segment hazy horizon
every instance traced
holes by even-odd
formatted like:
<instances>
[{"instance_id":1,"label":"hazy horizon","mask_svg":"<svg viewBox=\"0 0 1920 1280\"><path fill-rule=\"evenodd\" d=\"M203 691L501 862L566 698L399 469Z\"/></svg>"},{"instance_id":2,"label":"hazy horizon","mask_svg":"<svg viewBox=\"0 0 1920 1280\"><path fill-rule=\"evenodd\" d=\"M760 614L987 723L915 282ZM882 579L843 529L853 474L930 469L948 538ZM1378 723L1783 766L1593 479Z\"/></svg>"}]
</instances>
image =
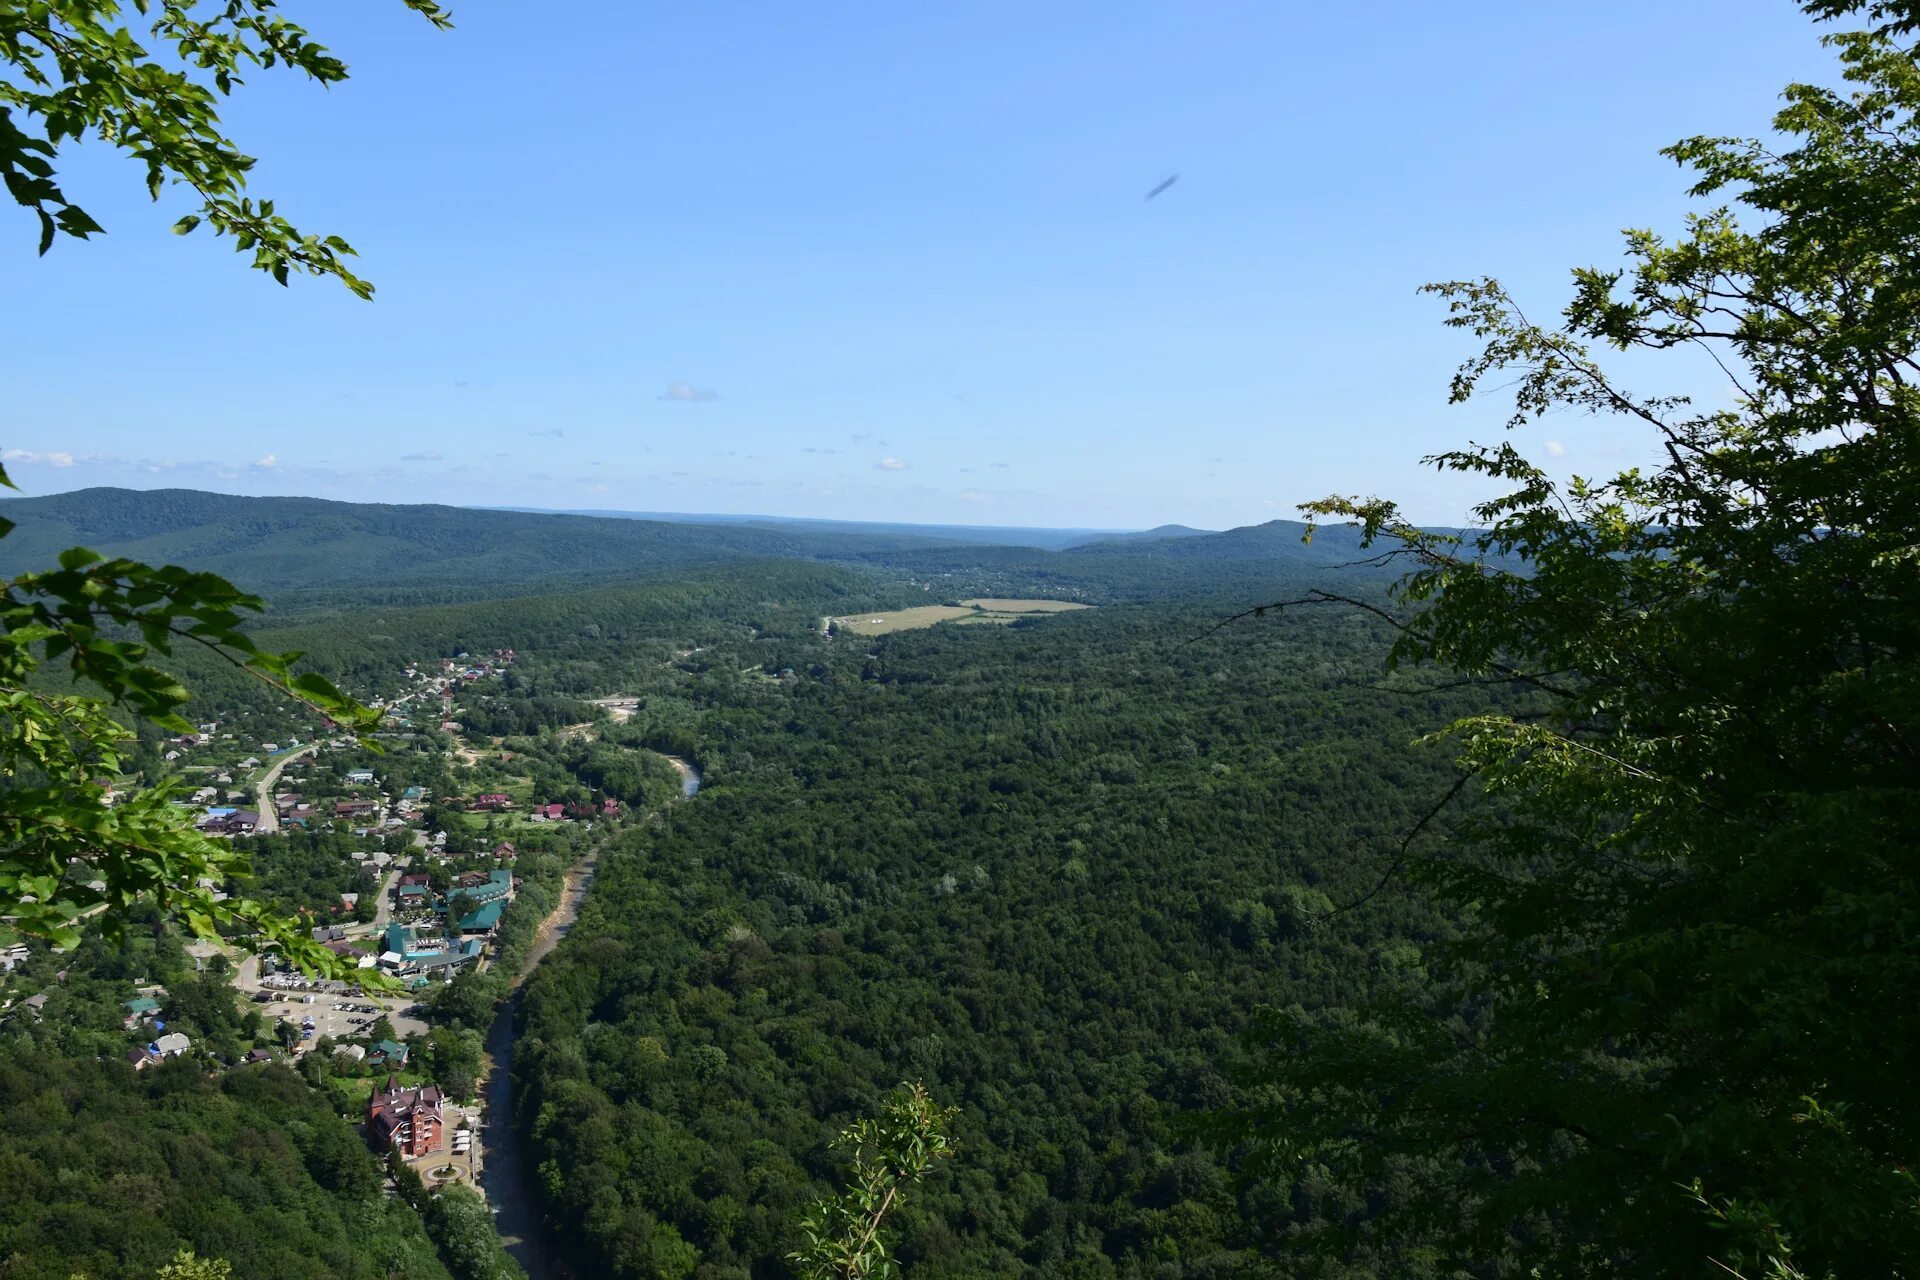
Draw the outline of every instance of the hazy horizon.
<instances>
[{"instance_id":1,"label":"hazy horizon","mask_svg":"<svg viewBox=\"0 0 1920 1280\"><path fill-rule=\"evenodd\" d=\"M101 489L125 489L143 492L185 491L244 498L279 499L309 499L391 506L430 505L486 512L569 515L608 518L696 522L732 522L766 521L989 530L1024 530L1120 534L1144 532L1163 527L1189 528L1202 533L1222 532L1237 526L1207 527L1163 520L1155 524L1079 525L1039 522L991 522L948 520L871 520L828 515L791 514L601 507L568 507L452 502L427 499L403 500L339 498L305 493L234 493L177 484L134 485L93 484L41 492L0 493L0 503L35 498L56 498Z\"/></svg>"}]
</instances>

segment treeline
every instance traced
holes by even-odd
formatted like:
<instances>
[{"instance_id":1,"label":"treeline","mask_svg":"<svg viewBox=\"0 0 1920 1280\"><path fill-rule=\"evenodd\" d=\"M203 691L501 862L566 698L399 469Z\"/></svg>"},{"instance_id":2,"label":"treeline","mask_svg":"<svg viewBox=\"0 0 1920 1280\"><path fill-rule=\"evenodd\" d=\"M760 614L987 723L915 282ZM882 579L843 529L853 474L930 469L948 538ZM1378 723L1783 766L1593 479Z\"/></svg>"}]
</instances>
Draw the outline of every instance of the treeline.
<instances>
[{"instance_id":1,"label":"treeline","mask_svg":"<svg viewBox=\"0 0 1920 1280\"><path fill-rule=\"evenodd\" d=\"M960 1105L958 1158L906 1213L901 1254L915 1280L1018 1275L1226 1276L1276 1258L1300 1274L1422 1274L1417 1257L1292 1258L1285 1243L1305 1224L1375 1211L1312 1186L1249 1182L1192 1136L1199 1119L1232 1100L1236 1037L1261 1003L1336 1009L1381 984L1419 983L1422 945L1448 932L1447 922L1393 885L1370 897L1398 836L1450 785L1441 757L1406 751L1419 728L1467 705L1458 693L1389 697L1355 685L1377 675L1385 630L1357 614L1285 615L1188 644L1219 617L1210 608L1122 605L1015 628L939 628L847 643L812 641L808 674L782 681L685 678L675 696L647 700L628 729L639 739L688 738L708 777L702 797L618 838L576 928L527 988L518 1095L559 1239L582 1275L741 1277L777 1273L798 1210L837 1176L826 1139L902 1079L922 1079L940 1101Z\"/></svg>"}]
</instances>

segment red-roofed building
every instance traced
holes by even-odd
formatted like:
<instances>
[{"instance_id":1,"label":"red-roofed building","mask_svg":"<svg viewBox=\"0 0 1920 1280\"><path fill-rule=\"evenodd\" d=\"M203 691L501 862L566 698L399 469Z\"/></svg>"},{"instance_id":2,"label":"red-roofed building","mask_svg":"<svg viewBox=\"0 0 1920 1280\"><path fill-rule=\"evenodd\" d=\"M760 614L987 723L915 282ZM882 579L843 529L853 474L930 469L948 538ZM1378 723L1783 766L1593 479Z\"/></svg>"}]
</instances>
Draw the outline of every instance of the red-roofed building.
<instances>
[{"instance_id":1,"label":"red-roofed building","mask_svg":"<svg viewBox=\"0 0 1920 1280\"><path fill-rule=\"evenodd\" d=\"M512 807L512 800L504 793L488 793L477 796L473 802L473 809L481 811L503 811Z\"/></svg>"},{"instance_id":2,"label":"red-roofed building","mask_svg":"<svg viewBox=\"0 0 1920 1280\"><path fill-rule=\"evenodd\" d=\"M390 1075L384 1092L376 1085L369 1101L366 1122L369 1141L379 1151L398 1150L404 1158L412 1158L445 1149L446 1140L442 1092L432 1085L412 1089L400 1088Z\"/></svg>"}]
</instances>

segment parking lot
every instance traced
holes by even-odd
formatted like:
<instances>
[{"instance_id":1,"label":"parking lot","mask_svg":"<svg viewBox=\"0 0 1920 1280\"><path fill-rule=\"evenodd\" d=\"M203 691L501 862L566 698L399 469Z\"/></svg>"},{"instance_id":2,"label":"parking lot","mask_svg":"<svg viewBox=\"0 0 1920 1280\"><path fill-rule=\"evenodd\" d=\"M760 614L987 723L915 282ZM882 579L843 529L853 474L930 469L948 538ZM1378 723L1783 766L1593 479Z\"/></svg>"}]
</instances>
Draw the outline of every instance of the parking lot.
<instances>
[{"instance_id":1,"label":"parking lot","mask_svg":"<svg viewBox=\"0 0 1920 1280\"><path fill-rule=\"evenodd\" d=\"M260 978L257 957L247 957L236 974L235 987L271 1022L283 1019L299 1024L310 1015L314 1020L314 1038L300 1042L300 1051L322 1038L344 1039L368 1037L372 1023L384 1012L400 1039L427 1031L426 1022L403 1012L415 1004L413 996L389 997L359 993L340 984L301 979L297 973ZM263 1001L256 998L263 994L271 998Z\"/></svg>"},{"instance_id":2,"label":"parking lot","mask_svg":"<svg viewBox=\"0 0 1920 1280\"><path fill-rule=\"evenodd\" d=\"M284 1019L300 1025L307 1016L315 1019L313 1040L303 1042L302 1049L321 1038L331 1037L336 1040L369 1036L371 1027L383 1011L383 1006L373 999L350 995L269 992L275 999L255 1003L264 1017L271 1021ZM424 1022L397 1012L386 1012L399 1038L426 1031Z\"/></svg>"}]
</instances>

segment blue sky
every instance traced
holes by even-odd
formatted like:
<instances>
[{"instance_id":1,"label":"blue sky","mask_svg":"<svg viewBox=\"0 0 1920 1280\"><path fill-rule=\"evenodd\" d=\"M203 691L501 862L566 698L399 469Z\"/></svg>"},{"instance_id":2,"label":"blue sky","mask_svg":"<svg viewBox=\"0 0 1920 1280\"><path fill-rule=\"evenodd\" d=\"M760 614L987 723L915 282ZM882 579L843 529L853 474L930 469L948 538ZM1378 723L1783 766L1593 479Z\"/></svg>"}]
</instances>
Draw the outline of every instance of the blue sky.
<instances>
[{"instance_id":1,"label":"blue sky","mask_svg":"<svg viewBox=\"0 0 1920 1280\"><path fill-rule=\"evenodd\" d=\"M278 288L204 231L182 240L166 229L189 205L176 191L149 205L136 167L92 143L63 160L68 188L110 231L35 258L31 215L4 215L0 446L29 494L111 483L378 501L787 514L857 519L1116 527L1258 523L1331 491L1391 494L1426 521L1459 520L1474 491L1417 465L1423 454L1499 433L1503 404L1446 405L1446 378L1469 347L1414 290L1423 281L1493 273L1545 315L1564 302L1566 267L1613 261L1623 226L1681 227L1685 176L1656 151L1682 135L1762 132L1787 81L1833 78L1816 30L1788 0L1205 2L914 0L828 5L454 2L457 30L439 35L392 0L290 4L354 70L333 90L262 72L228 108L229 131L260 160L251 188L308 230L347 236L380 292L370 305L323 281ZM1637 457L1643 444L1622 424L1569 417L1526 432L1525 448L1570 470L1605 471ZM1724 381L1677 362L1633 368L1638 387L1724 398Z\"/></svg>"}]
</instances>

